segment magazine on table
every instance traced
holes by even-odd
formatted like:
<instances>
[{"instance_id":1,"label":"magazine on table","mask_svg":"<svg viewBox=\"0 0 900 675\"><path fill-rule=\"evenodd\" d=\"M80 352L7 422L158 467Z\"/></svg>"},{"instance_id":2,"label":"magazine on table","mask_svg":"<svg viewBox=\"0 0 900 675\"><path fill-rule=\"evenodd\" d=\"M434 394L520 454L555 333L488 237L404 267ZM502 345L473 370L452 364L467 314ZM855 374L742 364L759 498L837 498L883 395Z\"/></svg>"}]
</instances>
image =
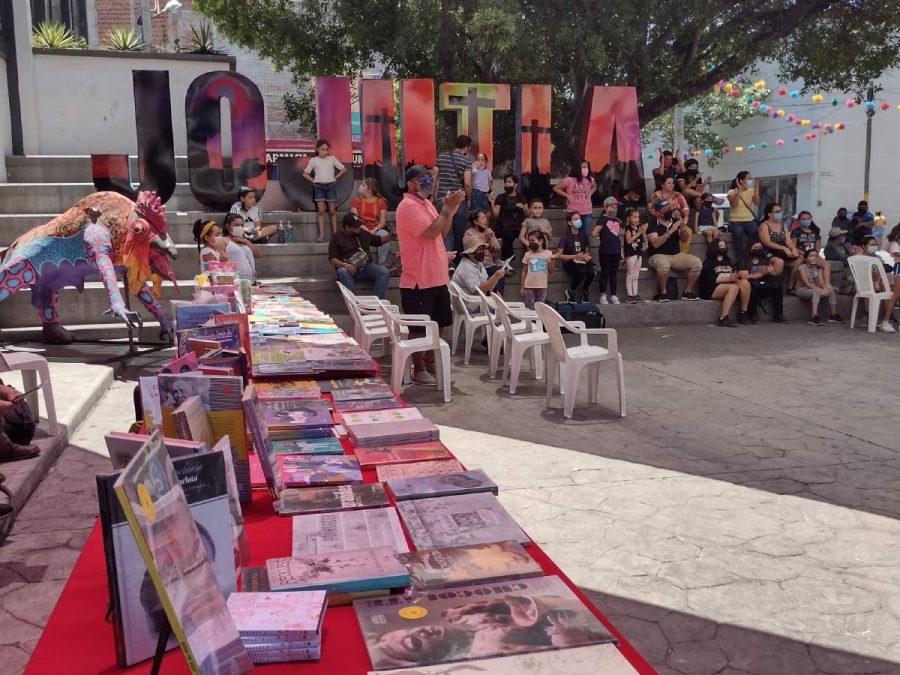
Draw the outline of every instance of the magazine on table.
<instances>
[{"instance_id":1,"label":"magazine on table","mask_svg":"<svg viewBox=\"0 0 900 675\"><path fill-rule=\"evenodd\" d=\"M378 482L368 484L352 484L332 486L297 488L287 488L281 494L279 514L285 516L355 510L388 506L390 503L383 485Z\"/></svg>"},{"instance_id":2,"label":"magazine on table","mask_svg":"<svg viewBox=\"0 0 900 675\"><path fill-rule=\"evenodd\" d=\"M417 590L433 590L480 583L506 581L532 577L543 576L542 568L521 545L513 541L491 543L423 550L400 554L400 559L410 570L412 587Z\"/></svg>"},{"instance_id":3,"label":"magazine on table","mask_svg":"<svg viewBox=\"0 0 900 675\"><path fill-rule=\"evenodd\" d=\"M487 492L497 495L499 490L497 485L481 470L466 471L417 477L391 479L386 482L387 487L396 501L441 496Z\"/></svg>"},{"instance_id":4,"label":"magazine on table","mask_svg":"<svg viewBox=\"0 0 900 675\"><path fill-rule=\"evenodd\" d=\"M383 482L395 479L418 477L462 472L464 469L457 459L446 460L424 461L405 464L380 465L376 467L378 481Z\"/></svg>"},{"instance_id":5,"label":"magazine on table","mask_svg":"<svg viewBox=\"0 0 900 675\"><path fill-rule=\"evenodd\" d=\"M352 511L294 516L292 524L292 555L296 556L388 546L398 553L408 552L409 548L396 511L393 507L385 507Z\"/></svg>"},{"instance_id":6,"label":"magazine on table","mask_svg":"<svg viewBox=\"0 0 900 675\"><path fill-rule=\"evenodd\" d=\"M170 625L193 675L238 675L252 670L252 662L244 647L227 607L225 597L218 583L204 540L193 517L173 465L157 430L149 439L145 447L132 461L115 482L114 488ZM225 531L233 538L229 515L221 519ZM232 547L228 546L226 555L231 559Z\"/></svg>"},{"instance_id":7,"label":"magazine on table","mask_svg":"<svg viewBox=\"0 0 900 675\"><path fill-rule=\"evenodd\" d=\"M309 590L326 590L329 594L356 592L403 587L409 584L409 574L390 546L312 555L297 555L287 558L268 559L266 565L271 591Z\"/></svg>"}]
</instances>

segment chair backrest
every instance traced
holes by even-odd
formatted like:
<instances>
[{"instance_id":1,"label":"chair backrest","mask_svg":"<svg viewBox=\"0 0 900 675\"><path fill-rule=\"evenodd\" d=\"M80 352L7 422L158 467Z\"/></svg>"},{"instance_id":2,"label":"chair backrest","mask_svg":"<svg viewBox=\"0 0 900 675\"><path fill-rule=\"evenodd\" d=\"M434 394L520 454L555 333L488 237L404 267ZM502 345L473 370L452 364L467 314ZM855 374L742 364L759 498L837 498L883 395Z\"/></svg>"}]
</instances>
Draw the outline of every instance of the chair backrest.
<instances>
[{"instance_id":1,"label":"chair backrest","mask_svg":"<svg viewBox=\"0 0 900 675\"><path fill-rule=\"evenodd\" d=\"M496 315L505 331L508 340L514 333L510 316L510 309L500 295L498 294L493 297L496 311Z\"/></svg>"},{"instance_id":2,"label":"chair backrest","mask_svg":"<svg viewBox=\"0 0 900 675\"><path fill-rule=\"evenodd\" d=\"M498 319L491 305L487 295L486 295L478 288L476 288L477 297L473 300L480 302L483 314L489 319L487 324L489 332L498 327L497 326Z\"/></svg>"},{"instance_id":3,"label":"chair backrest","mask_svg":"<svg viewBox=\"0 0 900 675\"><path fill-rule=\"evenodd\" d=\"M881 258L877 256L855 255L848 258L848 262L857 290L858 294L867 294L876 293L872 273L872 267L876 268L881 279L883 287L886 291L890 288Z\"/></svg>"},{"instance_id":4,"label":"chair backrest","mask_svg":"<svg viewBox=\"0 0 900 675\"><path fill-rule=\"evenodd\" d=\"M403 339L401 326L397 320L392 310L382 305L379 308L384 319L385 325L390 335L390 339L396 343Z\"/></svg>"},{"instance_id":5,"label":"chair backrest","mask_svg":"<svg viewBox=\"0 0 900 675\"><path fill-rule=\"evenodd\" d=\"M562 363L566 361L568 355L564 339L561 330L564 323L563 317L555 310L544 303L539 302L535 304L535 309L550 339L550 346L557 362Z\"/></svg>"},{"instance_id":6,"label":"chair backrest","mask_svg":"<svg viewBox=\"0 0 900 675\"><path fill-rule=\"evenodd\" d=\"M364 324L361 313L357 304L355 295L348 289L338 282L336 282L346 305L352 321L356 329L362 331Z\"/></svg>"},{"instance_id":7,"label":"chair backrest","mask_svg":"<svg viewBox=\"0 0 900 675\"><path fill-rule=\"evenodd\" d=\"M0 350L0 373L7 372L11 370L4 356L3 350Z\"/></svg>"},{"instance_id":8,"label":"chair backrest","mask_svg":"<svg viewBox=\"0 0 900 675\"><path fill-rule=\"evenodd\" d=\"M451 304L453 311L470 319L470 313L462 296L465 295L463 292L455 282L451 281L449 284L449 289L451 300Z\"/></svg>"}]
</instances>

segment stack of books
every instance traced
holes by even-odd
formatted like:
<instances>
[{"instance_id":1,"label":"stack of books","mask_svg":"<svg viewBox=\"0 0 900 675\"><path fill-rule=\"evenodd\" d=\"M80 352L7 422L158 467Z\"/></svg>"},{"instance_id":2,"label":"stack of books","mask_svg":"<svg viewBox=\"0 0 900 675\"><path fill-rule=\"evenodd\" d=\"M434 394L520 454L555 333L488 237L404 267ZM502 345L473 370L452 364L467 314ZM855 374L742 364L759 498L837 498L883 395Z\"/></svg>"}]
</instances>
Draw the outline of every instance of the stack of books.
<instances>
[{"instance_id":1,"label":"stack of books","mask_svg":"<svg viewBox=\"0 0 900 675\"><path fill-rule=\"evenodd\" d=\"M363 484L362 473L358 460L354 457L343 455L276 455L281 479L285 487L313 487L350 484Z\"/></svg>"},{"instance_id":2,"label":"stack of books","mask_svg":"<svg viewBox=\"0 0 900 675\"><path fill-rule=\"evenodd\" d=\"M402 409L346 413L342 415L342 422L348 433L350 440L357 446L371 446L410 443L421 441L439 440L440 436L439 431L434 424L422 416L418 408L400 408Z\"/></svg>"},{"instance_id":3,"label":"stack of books","mask_svg":"<svg viewBox=\"0 0 900 675\"><path fill-rule=\"evenodd\" d=\"M326 605L326 593L322 591L276 593L254 592L233 593L228 597L227 605L244 646L255 664L261 663L316 660L321 657L322 626Z\"/></svg>"},{"instance_id":4,"label":"stack of books","mask_svg":"<svg viewBox=\"0 0 900 675\"><path fill-rule=\"evenodd\" d=\"M257 394L261 403L265 403L273 401L298 400L320 400L322 391L314 380L291 380L289 381L265 382L255 383Z\"/></svg>"},{"instance_id":5,"label":"stack of books","mask_svg":"<svg viewBox=\"0 0 900 675\"><path fill-rule=\"evenodd\" d=\"M262 414L271 439L275 441L286 441L300 439L333 438L334 421L331 415L327 402L320 399L315 401L308 400L284 401L279 401L261 405Z\"/></svg>"},{"instance_id":6,"label":"stack of books","mask_svg":"<svg viewBox=\"0 0 900 675\"><path fill-rule=\"evenodd\" d=\"M268 581L272 592L303 590L323 590L329 594L366 593L408 586L410 582L409 571L399 560L392 546L352 550L270 559L266 563Z\"/></svg>"}]
</instances>

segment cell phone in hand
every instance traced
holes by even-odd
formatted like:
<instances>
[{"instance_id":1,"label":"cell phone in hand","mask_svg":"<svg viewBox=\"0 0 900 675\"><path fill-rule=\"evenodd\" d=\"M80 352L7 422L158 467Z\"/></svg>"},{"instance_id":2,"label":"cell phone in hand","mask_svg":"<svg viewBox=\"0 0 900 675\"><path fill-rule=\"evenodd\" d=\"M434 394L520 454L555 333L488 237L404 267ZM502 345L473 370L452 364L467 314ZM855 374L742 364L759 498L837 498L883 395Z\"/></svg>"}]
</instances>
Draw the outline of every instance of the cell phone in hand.
<instances>
[{"instance_id":1,"label":"cell phone in hand","mask_svg":"<svg viewBox=\"0 0 900 675\"><path fill-rule=\"evenodd\" d=\"M12 399L11 403L17 404L25 399L28 395L42 387L43 383L41 383L36 386L20 394Z\"/></svg>"}]
</instances>

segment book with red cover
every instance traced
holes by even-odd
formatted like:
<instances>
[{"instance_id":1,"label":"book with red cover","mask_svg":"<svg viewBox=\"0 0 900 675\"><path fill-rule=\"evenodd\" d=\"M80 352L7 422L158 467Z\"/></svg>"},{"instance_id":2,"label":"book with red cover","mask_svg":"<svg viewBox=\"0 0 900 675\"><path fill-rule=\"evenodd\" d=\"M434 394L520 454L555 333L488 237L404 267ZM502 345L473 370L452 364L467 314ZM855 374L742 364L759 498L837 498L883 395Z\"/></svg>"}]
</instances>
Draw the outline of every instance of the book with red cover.
<instances>
[{"instance_id":1,"label":"book with red cover","mask_svg":"<svg viewBox=\"0 0 900 675\"><path fill-rule=\"evenodd\" d=\"M357 447L354 453L363 468L389 464L400 464L423 461L453 459L453 455L440 441L430 441L426 442L387 446Z\"/></svg>"},{"instance_id":2,"label":"book with red cover","mask_svg":"<svg viewBox=\"0 0 900 675\"><path fill-rule=\"evenodd\" d=\"M457 459L441 460L376 466L377 477L379 482L384 482L391 479L406 478L460 472L465 471Z\"/></svg>"}]
</instances>

